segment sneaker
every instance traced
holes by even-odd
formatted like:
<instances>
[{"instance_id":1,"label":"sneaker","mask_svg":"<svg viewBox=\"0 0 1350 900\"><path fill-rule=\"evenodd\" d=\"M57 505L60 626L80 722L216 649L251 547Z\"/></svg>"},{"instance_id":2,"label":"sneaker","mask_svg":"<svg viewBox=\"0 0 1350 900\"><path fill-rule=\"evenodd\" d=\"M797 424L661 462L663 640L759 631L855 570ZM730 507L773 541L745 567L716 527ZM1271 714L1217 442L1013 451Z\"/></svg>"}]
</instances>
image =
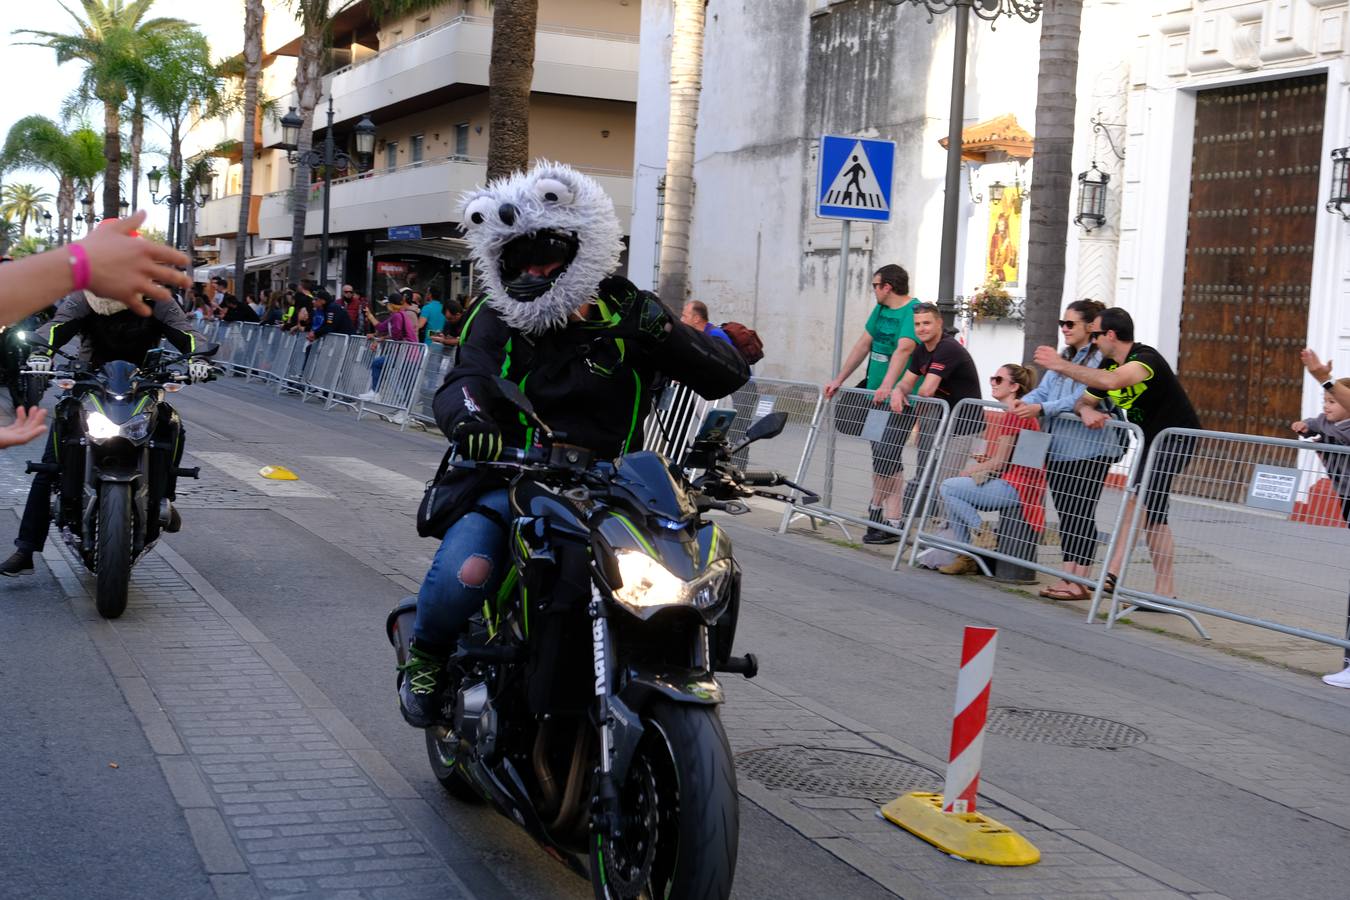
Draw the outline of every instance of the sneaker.
<instances>
[{"instance_id":1,"label":"sneaker","mask_svg":"<svg viewBox=\"0 0 1350 900\"><path fill-rule=\"evenodd\" d=\"M379 396L378 392L374 390L371 390L358 395L357 399L364 402L373 402L377 400Z\"/></svg>"},{"instance_id":2,"label":"sneaker","mask_svg":"<svg viewBox=\"0 0 1350 900\"><path fill-rule=\"evenodd\" d=\"M398 668L401 675L399 688L400 708L404 718L412 727L429 728L442 718L441 712L444 676L446 660L423 652L414 644L409 647L409 660Z\"/></svg>"},{"instance_id":3,"label":"sneaker","mask_svg":"<svg viewBox=\"0 0 1350 900\"><path fill-rule=\"evenodd\" d=\"M939 568L938 571L944 574L953 575L962 575L980 573L979 565L973 557L963 555L958 557L955 561Z\"/></svg>"},{"instance_id":4,"label":"sneaker","mask_svg":"<svg viewBox=\"0 0 1350 900\"><path fill-rule=\"evenodd\" d=\"M400 411L393 416L392 416L390 420L392 424L403 426L405 424L409 421L407 411Z\"/></svg>"},{"instance_id":5,"label":"sneaker","mask_svg":"<svg viewBox=\"0 0 1350 900\"><path fill-rule=\"evenodd\" d=\"M1326 684L1332 686L1346 688L1350 688L1350 666L1339 672L1323 676L1322 681Z\"/></svg>"},{"instance_id":6,"label":"sneaker","mask_svg":"<svg viewBox=\"0 0 1350 900\"><path fill-rule=\"evenodd\" d=\"M875 528L869 527L863 537L862 542L869 545L885 545L898 543L901 536Z\"/></svg>"},{"instance_id":7,"label":"sneaker","mask_svg":"<svg viewBox=\"0 0 1350 900\"><path fill-rule=\"evenodd\" d=\"M21 550L17 550L0 565L0 575L12 577L27 573L31 573L34 569L32 552Z\"/></svg>"}]
</instances>

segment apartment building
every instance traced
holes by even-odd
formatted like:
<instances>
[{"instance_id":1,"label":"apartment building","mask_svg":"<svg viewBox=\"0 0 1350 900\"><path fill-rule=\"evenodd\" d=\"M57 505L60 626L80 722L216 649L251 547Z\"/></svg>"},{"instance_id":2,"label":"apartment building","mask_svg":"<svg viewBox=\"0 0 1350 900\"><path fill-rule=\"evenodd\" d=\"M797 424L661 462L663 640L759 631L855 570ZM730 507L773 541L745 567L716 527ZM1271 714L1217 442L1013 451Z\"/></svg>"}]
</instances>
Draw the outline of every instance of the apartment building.
<instances>
[{"instance_id":1,"label":"apartment building","mask_svg":"<svg viewBox=\"0 0 1350 900\"><path fill-rule=\"evenodd\" d=\"M377 127L374 153L327 184L315 182L307 195L305 277L317 277L324 189L329 189L329 286L347 282L380 295L404 286L429 287L450 298L467 290L456 265L467 255L455 221L459 195L484 181L489 134L488 77L492 30L488 0L451 0L428 12L381 23L372 17L367 0L357 0L334 14L333 45L315 118L314 147L322 148L330 97L334 108L334 144L355 158L354 127L367 116ZM564 161L594 175L611 194L626 232L631 213L640 0L540 0L530 127L530 156ZM294 279L286 270L293 224L294 170L283 149L280 116L296 104L293 83L300 28L282 4L270 12L265 30L263 96L271 99L275 114L263 116L258 126L251 213L250 263L263 288ZM232 248L240 207L240 165L237 157L221 160L211 199L201 211L198 234ZM222 126L237 135L243 125L226 121Z\"/></svg>"}]
</instances>

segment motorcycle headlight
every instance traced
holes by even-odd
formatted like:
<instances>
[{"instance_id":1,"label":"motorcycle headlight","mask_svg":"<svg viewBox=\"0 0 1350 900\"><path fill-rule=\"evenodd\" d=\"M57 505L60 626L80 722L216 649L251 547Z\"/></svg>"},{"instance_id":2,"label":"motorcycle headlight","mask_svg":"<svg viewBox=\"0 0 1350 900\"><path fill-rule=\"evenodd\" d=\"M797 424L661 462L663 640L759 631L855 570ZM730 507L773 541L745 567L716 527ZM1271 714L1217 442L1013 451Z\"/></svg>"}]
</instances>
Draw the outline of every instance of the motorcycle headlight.
<instances>
[{"instance_id":1,"label":"motorcycle headlight","mask_svg":"<svg viewBox=\"0 0 1350 900\"><path fill-rule=\"evenodd\" d=\"M703 611L712 610L718 603L722 594L723 583L731 574L731 560L721 558L693 580L685 581L672 573L651 556L641 552L629 550L619 550L616 554L621 584L613 592L615 600L627 610L645 620L661 609L676 606L690 606Z\"/></svg>"},{"instance_id":2,"label":"motorcycle headlight","mask_svg":"<svg viewBox=\"0 0 1350 900\"><path fill-rule=\"evenodd\" d=\"M89 437L97 441L107 440L118 436L121 428L101 412L94 411L88 413L86 419L86 430Z\"/></svg>"},{"instance_id":3,"label":"motorcycle headlight","mask_svg":"<svg viewBox=\"0 0 1350 900\"><path fill-rule=\"evenodd\" d=\"M86 430L90 440L103 441L118 437L122 437L134 441L140 441L146 438L150 429L150 417L144 413L133 417L121 425L114 423L103 412L89 411L86 417Z\"/></svg>"}]
</instances>

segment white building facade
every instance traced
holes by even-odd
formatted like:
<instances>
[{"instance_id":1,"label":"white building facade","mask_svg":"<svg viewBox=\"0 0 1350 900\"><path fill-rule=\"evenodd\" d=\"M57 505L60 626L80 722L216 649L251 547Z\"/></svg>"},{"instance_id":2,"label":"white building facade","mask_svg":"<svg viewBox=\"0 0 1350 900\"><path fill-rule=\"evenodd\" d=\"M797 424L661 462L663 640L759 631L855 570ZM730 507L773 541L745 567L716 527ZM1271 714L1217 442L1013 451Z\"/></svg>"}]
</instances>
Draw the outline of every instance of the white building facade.
<instances>
[{"instance_id":1,"label":"white building facade","mask_svg":"<svg viewBox=\"0 0 1350 900\"><path fill-rule=\"evenodd\" d=\"M1350 266L1342 217L1326 212L1332 148L1349 144L1345 0L1084 0L1073 171L1097 169L1110 176L1105 224L1092 230L1069 226L1065 301L1088 296L1133 312L1139 337L1175 361L1209 428L1275 433L1277 420L1314 407L1320 393L1298 366L1297 351L1305 342L1335 356L1337 372L1350 372ZM830 376L840 225L813 217L818 137L828 133L883 138L898 143L891 223L852 227L844 345L854 342L872 305L867 276L884 263L898 262L911 272L915 296L935 299L943 196L943 174L953 46L953 19L871 0L753 0L737 3L709 0L696 161L689 292L709 305L714 321L739 320L758 329L767 346L761 374L819 381ZM671 27L670 0L643 3L630 274L642 286L655 285ZM1039 26L1008 19L971 25L965 125L1010 115L1034 136ZM967 163L961 199L958 293L969 294L985 280L991 184L1030 185L1032 164L1014 161ZM983 373L1021 357L1021 332L1015 325L978 323L965 335ZM1023 205L1019 254L1024 262L1033 193ZM1024 293L1025 265L1011 294Z\"/></svg>"}]
</instances>

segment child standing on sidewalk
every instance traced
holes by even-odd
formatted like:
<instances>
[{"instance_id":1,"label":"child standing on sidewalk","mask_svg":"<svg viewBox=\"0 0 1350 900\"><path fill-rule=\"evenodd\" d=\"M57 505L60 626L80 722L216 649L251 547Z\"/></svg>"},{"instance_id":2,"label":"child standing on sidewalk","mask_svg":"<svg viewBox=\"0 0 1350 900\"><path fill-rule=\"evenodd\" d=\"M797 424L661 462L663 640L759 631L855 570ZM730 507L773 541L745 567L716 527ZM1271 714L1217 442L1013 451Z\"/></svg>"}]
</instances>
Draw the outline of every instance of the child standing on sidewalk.
<instances>
[{"instance_id":1,"label":"child standing on sidewalk","mask_svg":"<svg viewBox=\"0 0 1350 900\"><path fill-rule=\"evenodd\" d=\"M1350 445L1350 410L1339 401L1333 391L1329 389L1324 393L1323 414L1290 424L1292 430L1299 435L1310 437L1328 445ZM1350 454L1319 452L1319 456L1332 482L1333 487L1340 500L1343 518L1350 524ZM1328 685L1350 688L1350 650L1346 650L1342 671L1324 676L1323 681ZM1341 378L1335 384L1340 387L1350 388L1350 378ZM1347 637L1350 638L1350 609L1347 613Z\"/></svg>"}]
</instances>

